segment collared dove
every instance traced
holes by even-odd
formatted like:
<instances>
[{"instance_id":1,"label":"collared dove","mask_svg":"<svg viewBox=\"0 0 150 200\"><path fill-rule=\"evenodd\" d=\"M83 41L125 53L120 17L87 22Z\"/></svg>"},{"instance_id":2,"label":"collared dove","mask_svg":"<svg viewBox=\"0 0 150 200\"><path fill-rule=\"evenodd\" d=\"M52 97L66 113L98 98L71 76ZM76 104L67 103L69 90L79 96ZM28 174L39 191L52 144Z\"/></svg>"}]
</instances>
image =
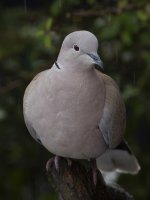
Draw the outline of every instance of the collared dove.
<instances>
[{"instance_id":1,"label":"collared dove","mask_svg":"<svg viewBox=\"0 0 150 200\"><path fill-rule=\"evenodd\" d=\"M39 142L52 153L58 156L77 159L97 159L98 167L103 170L109 171L117 169L133 173L137 173L140 167L135 157L128 148L123 139L123 135L125 128L125 107L116 84L110 77L94 68L97 67L102 68L102 62L97 53L98 45L98 40L93 34L87 31L76 31L66 36L62 44L60 52L56 61L51 68L40 73L31 81L25 92L23 106L25 123L30 133L35 140Z\"/></svg>"}]
</instances>

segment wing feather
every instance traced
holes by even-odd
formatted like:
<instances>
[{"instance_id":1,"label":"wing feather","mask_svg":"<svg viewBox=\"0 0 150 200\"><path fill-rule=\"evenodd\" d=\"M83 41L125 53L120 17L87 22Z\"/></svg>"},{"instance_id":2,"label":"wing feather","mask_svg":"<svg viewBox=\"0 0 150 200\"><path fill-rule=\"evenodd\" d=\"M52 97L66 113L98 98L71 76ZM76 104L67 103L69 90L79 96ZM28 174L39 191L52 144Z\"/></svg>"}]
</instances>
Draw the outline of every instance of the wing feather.
<instances>
[{"instance_id":1,"label":"wing feather","mask_svg":"<svg viewBox=\"0 0 150 200\"><path fill-rule=\"evenodd\" d=\"M104 74L100 73L100 75L104 82L106 91L106 95L104 107L102 116L99 123L99 127L102 133L106 143L109 145L109 148L113 148L115 147L121 142L123 138L123 134L125 130L126 122L126 115L125 106L122 98L120 94L119 89L117 85L113 80L113 79L108 76Z\"/></svg>"}]
</instances>

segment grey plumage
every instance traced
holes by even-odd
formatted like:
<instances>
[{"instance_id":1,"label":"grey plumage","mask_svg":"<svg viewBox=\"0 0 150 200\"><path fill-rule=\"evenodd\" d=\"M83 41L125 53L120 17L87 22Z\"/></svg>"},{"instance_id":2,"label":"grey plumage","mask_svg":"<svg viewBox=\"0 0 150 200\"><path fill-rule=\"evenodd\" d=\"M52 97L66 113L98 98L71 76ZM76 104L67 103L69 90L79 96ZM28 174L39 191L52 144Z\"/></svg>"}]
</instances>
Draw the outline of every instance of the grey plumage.
<instances>
[{"instance_id":1,"label":"grey plumage","mask_svg":"<svg viewBox=\"0 0 150 200\"><path fill-rule=\"evenodd\" d=\"M36 140L40 140L47 149L54 154L61 156L79 159L86 159L97 158L109 151L110 152L122 142L125 128L125 107L118 88L115 82L110 77L95 69L95 64L102 68L102 62L97 53L98 45L97 38L91 33L87 31L77 31L68 35L64 40L58 57L52 68L38 74L31 82L25 92L23 109L24 107L24 116L27 127L30 133ZM138 171L139 169L138 161L137 164L133 171ZM130 159L131 166L134 159ZM98 162L98 164L101 169L101 162ZM109 157L108 153L105 157ZM111 162L112 160L106 159Z\"/></svg>"}]
</instances>

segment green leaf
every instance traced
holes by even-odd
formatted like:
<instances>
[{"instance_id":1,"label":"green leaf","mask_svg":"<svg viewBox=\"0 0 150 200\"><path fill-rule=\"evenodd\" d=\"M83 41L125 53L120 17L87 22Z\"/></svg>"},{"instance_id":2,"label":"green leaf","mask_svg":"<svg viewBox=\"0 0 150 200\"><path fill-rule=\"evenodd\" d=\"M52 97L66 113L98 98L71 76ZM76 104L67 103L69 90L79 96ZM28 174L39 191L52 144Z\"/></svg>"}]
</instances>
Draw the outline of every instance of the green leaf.
<instances>
[{"instance_id":1,"label":"green leaf","mask_svg":"<svg viewBox=\"0 0 150 200\"><path fill-rule=\"evenodd\" d=\"M51 37L48 35L47 34L44 38L44 44L46 48L49 48L51 45Z\"/></svg>"},{"instance_id":2,"label":"green leaf","mask_svg":"<svg viewBox=\"0 0 150 200\"><path fill-rule=\"evenodd\" d=\"M148 17L148 14L145 12L141 10L142 11L138 11L137 14L138 18L142 21L147 21Z\"/></svg>"},{"instance_id":3,"label":"green leaf","mask_svg":"<svg viewBox=\"0 0 150 200\"><path fill-rule=\"evenodd\" d=\"M44 31L43 30L39 30L36 32L36 36L39 37L43 36L44 35Z\"/></svg>"},{"instance_id":4,"label":"green leaf","mask_svg":"<svg viewBox=\"0 0 150 200\"><path fill-rule=\"evenodd\" d=\"M51 28L52 24L52 18L49 18L46 22L45 26L46 30L49 30Z\"/></svg>"}]
</instances>

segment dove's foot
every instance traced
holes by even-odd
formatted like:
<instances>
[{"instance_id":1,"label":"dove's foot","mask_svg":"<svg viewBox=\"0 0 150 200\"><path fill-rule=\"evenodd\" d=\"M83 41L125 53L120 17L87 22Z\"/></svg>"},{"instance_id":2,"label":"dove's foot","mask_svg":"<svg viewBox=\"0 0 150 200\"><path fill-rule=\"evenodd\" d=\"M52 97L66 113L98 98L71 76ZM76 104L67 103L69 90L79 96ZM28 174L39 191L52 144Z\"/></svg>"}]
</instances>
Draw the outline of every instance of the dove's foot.
<instances>
[{"instance_id":1,"label":"dove's foot","mask_svg":"<svg viewBox=\"0 0 150 200\"><path fill-rule=\"evenodd\" d=\"M60 157L59 156L55 156L51 158L47 161L46 165L46 169L48 172L50 168L54 165L56 170L59 172L59 163Z\"/></svg>"},{"instance_id":2,"label":"dove's foot","mask_svg":"<svg viewBox=\"0 0 150 200\"><path fill-rule=\"evenodd\" d=\"M58 173L59 171L59 167L60 169L59 164L61 160L61 159L65 159L66 160L69 167L71 167L72 163L71 159L67 158L64 158L59 156L55 156L51 158L47 161L46 166L46 171L50 171L49 170L52 166L53 165L54 165L56 170L57 170Z\"/></svg>"},{"instance_id":3,"label":"dove's foot","mask_svg":"<svg viewBox=\"0 0 150 200\"><path fill-rule=\"evenodd\" d=\"M92 179L92 180L95 186L96 186L98 182L102 184L102 185L106 185L103 177L100 171L97 167L96 163L96 159L91 159L90 163L91 162Z\"/></svg>"},{"instance_id":4,"label":"dove's foot","mask_svg":"<svg viewBox=\"0 0 150 200\"><path fill-rule=\"evenodd\" d=\"M71 167L72 165L72 160L68 158L66 158L68 166Z\"/></svg>"},{"instance_id":5,"label":"dove's foot","mask_svg":"<svg viewBox=\"0 0 150 200\"><path fill-rule=\"evenodd\" d=\"M98 178L98 173L99 171L96 164L96 159L93 159L89 162L91 162L92 174L92 179L95 186L96 186Z\"/></svg>"}]
</instances>

